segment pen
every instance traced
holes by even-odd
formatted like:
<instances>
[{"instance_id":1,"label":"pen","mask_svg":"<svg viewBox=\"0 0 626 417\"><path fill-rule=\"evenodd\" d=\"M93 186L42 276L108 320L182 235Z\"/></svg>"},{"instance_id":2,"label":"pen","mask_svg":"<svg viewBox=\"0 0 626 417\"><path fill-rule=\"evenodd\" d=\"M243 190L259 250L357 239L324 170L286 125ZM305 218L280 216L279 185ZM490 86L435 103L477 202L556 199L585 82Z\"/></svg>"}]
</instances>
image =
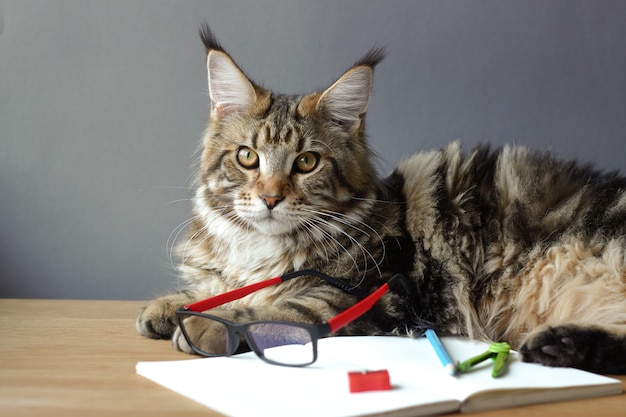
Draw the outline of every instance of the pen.
<instances>
[{"instance_id":1,"label":"pen","mask_svg":"<svg viewBox=\"0 0 626 417\"><path fill-rule=\"evenodd\" d=\"M458 372L455 364L450 356L441 342L434 329L426 329L425 335L435 351L441 362L450 375L454 375Z\"/></svg>"}]
</instances>

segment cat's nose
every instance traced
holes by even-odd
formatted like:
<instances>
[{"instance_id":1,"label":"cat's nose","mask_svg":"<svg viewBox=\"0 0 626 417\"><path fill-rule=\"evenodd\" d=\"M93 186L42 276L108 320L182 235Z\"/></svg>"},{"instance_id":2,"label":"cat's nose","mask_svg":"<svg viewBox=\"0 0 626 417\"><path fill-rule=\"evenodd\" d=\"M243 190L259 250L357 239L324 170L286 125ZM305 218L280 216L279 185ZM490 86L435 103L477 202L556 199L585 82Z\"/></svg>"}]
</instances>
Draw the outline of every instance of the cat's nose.
<instances>
[{"instance_id":1,"label":"cat's nose","mask_svg":"<svg viewBox=\"0 0 626 417\"><path fill-rule=\"evenodd\" d=\"M260 196L264 201L268 209L272 210L279 202L283 200L282 196L261 194Z\"/></svg>"}]
</instances>

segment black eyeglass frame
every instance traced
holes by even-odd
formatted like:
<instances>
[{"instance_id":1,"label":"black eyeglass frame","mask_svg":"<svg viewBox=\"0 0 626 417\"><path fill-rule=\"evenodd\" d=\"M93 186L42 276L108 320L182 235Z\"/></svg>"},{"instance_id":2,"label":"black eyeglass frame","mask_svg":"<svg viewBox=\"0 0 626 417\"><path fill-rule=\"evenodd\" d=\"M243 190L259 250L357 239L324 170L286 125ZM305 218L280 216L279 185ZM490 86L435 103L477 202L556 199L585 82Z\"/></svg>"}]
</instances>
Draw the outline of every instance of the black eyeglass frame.
<instances>
[{"instance_id":1,"label":"black eyeglass frame","mask_svg":"<svg viewBox=\"0 0 626 417\"><path fill-rule=\"evenodd\" d=\"M294 278L308 275L318 277L350 294L358 294L363 292L360 288L349 286L344 282L315 270L300 270L240 288L179 308L176 312L178 323L182 333L193 352L201 356L210 357L230 356L236 353L241 344L241 336L245 339L248 345L257 356L266 362L277 365L299 367L310 365L317 360L318 353L317 344L318 340L336 331L355 320L367 311L386 293L394 286L401 285L407 292L411 291L406 278L401 274L396 274L376 290L352 306L336 315L324 323L318 324L271 320L264 320L245 323L235 323L220 317L202 312L246 296L260 289L281 283ZM252 326L260 323L283 325L303 329L310 335L312 344L313 354L312 358L308 363L290 364L275 361L266 357L261 348L255 342L248 329ZM216 321L224 325L228 333L228 349L226 353L217 353L206 352L197 347L193 342L184 325L184 319L189 316L195 316Z\"/></svg>"}]
</instances>

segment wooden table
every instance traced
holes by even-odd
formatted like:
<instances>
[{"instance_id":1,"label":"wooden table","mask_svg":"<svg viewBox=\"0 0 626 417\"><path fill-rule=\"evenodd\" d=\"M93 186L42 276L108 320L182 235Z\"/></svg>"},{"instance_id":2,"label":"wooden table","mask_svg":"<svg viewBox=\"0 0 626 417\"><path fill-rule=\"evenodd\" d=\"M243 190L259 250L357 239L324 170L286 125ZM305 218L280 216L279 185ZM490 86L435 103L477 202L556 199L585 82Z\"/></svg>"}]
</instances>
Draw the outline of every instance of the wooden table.
<instances>
[{"instance_id":1,"label":"wooden table","mask_svg":"<svg viewBox=\"0 0 626 417\"><path fill-rule=\"evenodd\" d=\"M175 351L169 341L147 339L138 335L134 328L135 317L142 303L133 301L22 300L0 298L0 415L13 417L26 415L49 416L149 416L171 415L215 417L221 415L135 374L135 364L139 361L189 359L188 355ZM531 415L538 416L626 416L626 394L616 396L507 409L506 417ZM502 416L503 410L472 414L474 416ZM626 382L626 376L620 376L621 381Z\"/></svg>"}]
</instances>

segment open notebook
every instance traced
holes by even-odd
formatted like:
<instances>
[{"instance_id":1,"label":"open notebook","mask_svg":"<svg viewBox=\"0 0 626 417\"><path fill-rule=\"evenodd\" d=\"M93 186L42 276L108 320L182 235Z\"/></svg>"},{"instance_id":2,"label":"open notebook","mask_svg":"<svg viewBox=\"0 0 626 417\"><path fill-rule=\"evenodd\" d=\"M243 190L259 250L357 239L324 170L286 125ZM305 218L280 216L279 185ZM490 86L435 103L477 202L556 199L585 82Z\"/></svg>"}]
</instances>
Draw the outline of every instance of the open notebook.
<instances>
[{"instance_id":1,"label":"open notebook","mask_svg":"<svg viewBox=\"0 0 626 417\"><path fill-rule=\"evenodd\" d=\"M429 415L458 411L467 412L545 402L552 402L622 393L622 383L618 380L570 368L553 368L521 362L517 354L512 352L505 375L496 379L491 378L491 361L486 361L471 372L454 377L447 374L426 338L379 336L328 337L319 341L318 360L313 364L299 369L266 364L251 352L230 357L208 358L161 362L139 362L136 367L138 374L230 417L267 417L320 416L331 417L384 415L390 417ZM348 371L388 369L392 390L349 393ZM460 338L448 337L441 339L454 360L463 360L486 351L488 344Z\"/></svg>"}]
</instances>

